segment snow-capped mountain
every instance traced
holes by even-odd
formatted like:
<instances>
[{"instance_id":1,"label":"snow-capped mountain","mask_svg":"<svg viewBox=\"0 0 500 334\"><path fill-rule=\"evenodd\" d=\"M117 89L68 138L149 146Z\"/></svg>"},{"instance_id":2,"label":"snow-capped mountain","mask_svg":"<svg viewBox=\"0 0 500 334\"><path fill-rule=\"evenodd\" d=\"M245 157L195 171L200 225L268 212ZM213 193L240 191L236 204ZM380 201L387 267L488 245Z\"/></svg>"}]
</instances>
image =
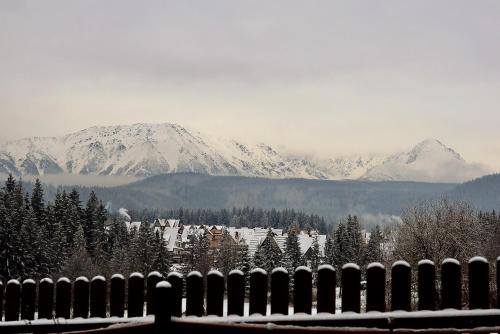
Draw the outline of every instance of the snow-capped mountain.
<instances>
[{"instance_id":1,"label":"snow-capped mountain","mask_svg":"<svg viewBox=\"0 0 500 334\"><path fill-rule=\"evenodd\" d=\"M12 173L16 175L42 175L63 173L93 175L122 175L143 177L167 173L190 172L214 175L234 175L279 178L340 179L439 181L458 182L486 174L479 166L466 163L458 154L435 140L424 141L411 150L388 157L373 156L367 157L340 157L321 161L284 155L265 144L248 145L238 141L203 135L174 124L138 124L122 126L94 127L60 137L29 138L8 142L0 146L0 173Z\"/></svg>"},{"instance_id":2,"label":"snow-capped mountain","mask_svg":"<svg viewBox=\"0 0 500 334\"><path fill-rule=\"evenodd\" d=\"M374 181L387 180L410 181L435 182L461 182L479 177L487 174L491 172L482 165L467 163L459 154L436 139L427 139L418 144L410 150L392 155L385 160L380 164L368 169L361 178Z\"/></svg>"}]
</instances>

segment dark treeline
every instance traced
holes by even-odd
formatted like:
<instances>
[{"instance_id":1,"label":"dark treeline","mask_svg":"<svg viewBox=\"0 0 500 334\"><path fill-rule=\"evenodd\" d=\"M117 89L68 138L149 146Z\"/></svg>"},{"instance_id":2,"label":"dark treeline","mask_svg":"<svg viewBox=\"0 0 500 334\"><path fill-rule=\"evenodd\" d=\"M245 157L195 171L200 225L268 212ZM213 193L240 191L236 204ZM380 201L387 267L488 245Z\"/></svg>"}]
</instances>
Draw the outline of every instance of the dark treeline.
<instances>
[{"instance_id":1,"label":"dark treeline","mask_svg":"<svg viewBox=\"0 0 500 334\"><path fill-rule=\"evenodd\" d=\"M42 186L38 180L34 185L31 194L24 191L23 183L10 176L0 190L0 280L14 278L18 279L65 276L72 278L81 275L91 276L97 274L108 275L113 272L149 271L153 268L164 271L169 271L168 256L163 242L153 233L148 223L138 231L128 232L123 221L109 221L107 211L102 203L92 191L83 204L78 192L74 190L69 193L63 191L56 194L53 202L46 203Z\"/></svg>"},{"instance_id":2,"label":"dark treeline","mask_svg":"<svg viewBox=\"0 0 500 334\"><path fill-rule=\"evenodd\" d=\"M144 221L153 221L159 217L166 217L175 219L179 219L182 224L187 225L217 225L237 227L247 227L251 228L258 227L264 227L281 228L286 230L293 226L297 226L302 230L317 230L323 234L327 234L328 225L323 217L313 214L309 214L291 209L277 210L273 208L269 210L265 209L244 207L246 208L220 209L221 210L210 209L202 209L194 210L181 208L174 210L144 210L139 212L132 210L129 213L133 220Z\"/></svg>"}]
</instances>

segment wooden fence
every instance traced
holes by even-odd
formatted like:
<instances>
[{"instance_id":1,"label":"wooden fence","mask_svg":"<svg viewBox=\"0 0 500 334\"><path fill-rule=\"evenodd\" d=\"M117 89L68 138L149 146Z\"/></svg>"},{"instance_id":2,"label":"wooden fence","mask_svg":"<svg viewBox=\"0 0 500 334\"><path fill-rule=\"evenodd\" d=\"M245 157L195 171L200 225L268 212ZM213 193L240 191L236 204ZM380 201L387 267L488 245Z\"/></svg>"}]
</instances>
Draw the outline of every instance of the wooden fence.
<instances>
[{"instance_id":1,"label":"wooden fence","mask_svg":"<svg viewBox=\"0 0 500 334\"><path fill-rule=\"evenodd\" d=\"M410 328L468 328L500 326L500 256L496 262L496 275L490 275L490 264L483 257L474 257L467 264L467 277L461 273L465 270L457 260L446 258L438 269L430 260L423 260L418 263L416 278L416 289L412 289L412 269L406 261L396 261L390 269L390 291L386 291L387 272L381 263L372 263L366 267L366 297L364 310L369 313L361 313L361 268L355 264L346 264L341 269L341 309L343 314L335 314L336 304L336 271L331 265L322 265L318 268L316 286L316 302L313 306L313 283L311 270L306 267L298 267L293 274L294 288L290 292L289 273L283 268L276 268L269 274L260 268L251 271L248 303L250 316L244 314L246 295L244 274L238 270L231 271L226 279L219 271L210 271L205 279L199 272L191 272L184 278L181 274L173 272L165 278L157 272L152 272L145 278L142 274L132 273L127 280L120 274L113 275L108 282L103 276L96 276L90 280L82 276L72 282L67 278L60 278L55 284L50 278L42 279L38 284L29 278L21 283L15 280L8 281L5 288L0 284L0 314L4 314L4 322L0 324L0 332L30 332L34 325L38 332L77 330L97 328L119 323L142 323L150 327L155 319L157 328L182 324L195 333L197 328L202 334L203 324L269 323L304 326L367 327L379 329ZM465 300L469 301L466 311L461 311ZM183 299L184 283L185 287L185 312L183 312ZM467 286L468 296L463 296L463 285ZM292 303L294 316L288 315ZM490 276L496 276L496 282L490 282ZM202 317L197 319L191 317L179 319L184 316ZM498 309L484 311L493 307ZM449 309L456 311L438 311ZM268 300L270 304L268 315Z\"/></svg>"}]
</instances>

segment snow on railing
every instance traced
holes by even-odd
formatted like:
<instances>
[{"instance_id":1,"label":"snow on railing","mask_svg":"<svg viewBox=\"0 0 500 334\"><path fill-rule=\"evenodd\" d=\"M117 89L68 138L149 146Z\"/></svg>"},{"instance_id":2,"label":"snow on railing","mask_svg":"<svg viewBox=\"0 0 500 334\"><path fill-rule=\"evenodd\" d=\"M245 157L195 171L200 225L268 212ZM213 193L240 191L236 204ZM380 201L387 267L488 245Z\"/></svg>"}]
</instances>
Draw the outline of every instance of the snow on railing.
<instances>
[{"instance_id":1,"label":"snow on railing","mask_svg":"<svg viewBox=\"0 0 500 334\"><path fill-rule=\"evenodd\" d=\"M456 314L484 319L493 313L461 311L464 298L462 294L462 266L456 259L445 259L440 265L440 282L436 281L436 265L430 260L421 260L417 266L417 288L412 292L412 268L406 261L397 261L390 267L390 299L386 295L386 268L380 263L369 264L366 268L366 291L361 283L362 270L357 264L349 263L341 268L340 287L337 287L337 276L334 267L324 264L318 267L313 279L313 271L307 267L298 267L292 273L281 267L272 270L269 275L264 269L256 268L249 273L249 292L244 272L233 269L226 278L220 271L210 270L205 279L201 273L196 271L190 273L185 277L179 273L169 273L165 279L160 272L151 272L146 278L140 273L132 273L126 282L124 275L114 274L108 282L104 276L96 276L90 280L82 276L72 282L64 276L55 283L46 277L37 284L32 278L23 281L9 280L6 285L0 284L0 306L5 305L5 324L21 319L33 321L38 314L38 319L77 318L84 322L91 316L93 324L99 323L99 318L106 324L123 322L144 318L145 322L151 323L149 315L156 314L169 319L164 321L158 318L161 326L166 326L173 316L176 322L182 315L200 317L206 321L217 322L230 320L236 322L262 322L266 319L281 323L307 321L341 322L349 318L335 313L339 311L344 314L360 314L351 318L382 322L398 314L403 323L412 323L414 317L449 318ZM482 257L473 257L467 264L468 310L489 309L492 305L492 294L488 261ZM498 286L500 257L497 261L496 294L496 308L500 299ZM400 311L420 311L406 314L402 318ZM380 316L374 317L372 311L380 312ZM496 317L496 325L500 326L500 317ZM103 320L110 315L114 321ZM47 324L36 319L33 323ZM290 289L292 274L294 287ZM218 316L205 319L205 315ZM0 315L4 310L0 307ZM340 304L340 310L335 306ZM184 281L186 286L184 295Z\"/></svg>"}]
</instances>

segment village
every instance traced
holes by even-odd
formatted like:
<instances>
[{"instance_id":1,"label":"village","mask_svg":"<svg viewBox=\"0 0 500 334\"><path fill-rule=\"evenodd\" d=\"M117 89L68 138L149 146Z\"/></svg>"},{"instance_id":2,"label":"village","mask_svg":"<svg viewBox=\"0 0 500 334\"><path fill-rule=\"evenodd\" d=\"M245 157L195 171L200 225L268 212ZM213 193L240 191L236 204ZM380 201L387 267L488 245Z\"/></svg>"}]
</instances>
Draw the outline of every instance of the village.
<instances>
[{"instance_id":1,"label":"village","mask_svg":"<svg viewBox=\"0 0 500 334\"><path fill-rule=\"evenodd\" d=\"M253 258L259 246L264 243L268 243L277 250L283 254L285 253L287 236L287 231L280 228L276 228L254 227L255 228L244 227L238 228L219 225L183 225L179 219L171 219L157 218L151 225L154 233L162 238L165 244L167 250L170 254L173 261L178 263L182 261L182 257L189 251L189 240L191 235L195 234L199 236L204 234L208 238L209 244L209 254L211 255L221 248L223 237L225 230L231 236L234 246L247 248L249 257ZM319 234L317 230L302 230L297 233L297 237L302 258L308 258L313 249L313 245L316 240L319 247L319 258L325 258L325 247L327 243L327 235L323 234ZM138 231L141 226L142 222L138 221L130 222L125 220L125 224L129 233L134 229ZM370 231L361 230L364 244L368 243L370 236Z\"/></svg>"}]
</instances>

